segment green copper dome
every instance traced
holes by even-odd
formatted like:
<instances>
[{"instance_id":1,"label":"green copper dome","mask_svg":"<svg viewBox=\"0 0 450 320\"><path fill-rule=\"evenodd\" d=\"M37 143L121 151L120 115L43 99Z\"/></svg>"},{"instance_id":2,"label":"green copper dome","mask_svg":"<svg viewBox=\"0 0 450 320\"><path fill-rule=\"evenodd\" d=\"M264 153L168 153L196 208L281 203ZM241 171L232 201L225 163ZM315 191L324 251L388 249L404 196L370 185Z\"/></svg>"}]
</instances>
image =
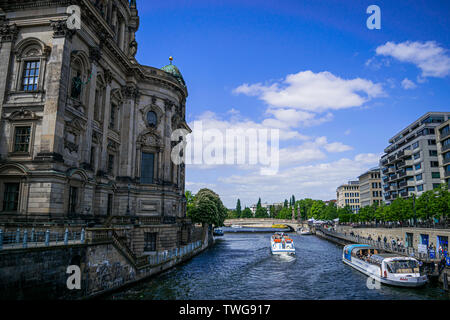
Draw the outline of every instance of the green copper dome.
<instances>
[{"instance_id":1,"label":"green copper dome","mask_svg":"<svg viewBox=\"0 0 450 320\"><path fill-rule=\"evenodd\" d=\"M160 69L170 74L178 80L178 82L184 86L186 86L185 82L178 68L170 62L170 64L163 67Z\"/></svg>"}]
</instances>

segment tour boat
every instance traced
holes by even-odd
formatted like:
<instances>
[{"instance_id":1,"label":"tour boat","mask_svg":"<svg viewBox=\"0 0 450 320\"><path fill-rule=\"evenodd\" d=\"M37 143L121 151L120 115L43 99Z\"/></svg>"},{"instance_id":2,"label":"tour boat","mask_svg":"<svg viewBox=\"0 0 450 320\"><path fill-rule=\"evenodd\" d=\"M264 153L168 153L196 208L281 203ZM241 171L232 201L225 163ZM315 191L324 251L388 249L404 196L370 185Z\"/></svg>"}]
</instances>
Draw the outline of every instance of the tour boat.
<instances>
[{"instance_id":1,"label":"tour boat","mask_svg":"<svg viewBox=\"0 0 450 320\"><path fill-rule=\"evenodd\" d=\"M312 233L309 229L305 228L299 228L297 231L298 234L303 235L312 235Z\"/></svg>"},{"instance_id":2,"label":"tour boat","mask_svg":"<svg viewBox=\"0 0 450 320\"><path fill-rule=\"evenodd\" d=\"M295 251L294 242L289 236L281 232L279 233L275 233L275 234L271 236L271 250L272 254L277 255L295 255Z\"/></svg>"},{"instance_id":3,"label":"tour boat","mask_svg":"<svg viewBox=\"0 0 450 320\"><path fill-rule=\"evenodd\" d=\"M242 228L242 226L240 225L232 225L231 228Z\"/></svg>"},{"instance_id":4,"label":"tour boat","mask_svg":"<svg viewBox=\"0 0 450 320\"><path fill-rule=\"evenodd\" d=\"M213 232L213 235L216 236L223 236L224 234L223 230L220 228L215 228Z\"/></svg>"},{"instance_id":5,"label":"tour boat","mask_svg":"<svg viewBox=\"0 0 450 320\"><path fill-rule=\"evenodd\" d=\"M407 287L419 287L425 285L428 280L427 275L421 275L419 269L419 262L415 259L411 257L405 257L383 252L376 248L368 245L358 244L346 245L343 250L343 262L370 277L381 283L394 286Z\"/></svg>"}]
</instances>

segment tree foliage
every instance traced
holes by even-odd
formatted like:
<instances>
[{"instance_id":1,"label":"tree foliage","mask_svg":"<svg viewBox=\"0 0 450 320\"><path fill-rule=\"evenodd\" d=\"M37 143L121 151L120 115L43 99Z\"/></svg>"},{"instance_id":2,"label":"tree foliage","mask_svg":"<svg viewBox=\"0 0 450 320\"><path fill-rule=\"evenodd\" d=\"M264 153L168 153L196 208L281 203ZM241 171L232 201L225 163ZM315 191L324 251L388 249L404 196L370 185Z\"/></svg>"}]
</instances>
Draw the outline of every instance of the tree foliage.
<instances>
[{"instance_id":1,"label":"tree foliage","mask_svg":"<svg viewBox=\"0 0 450 320\"><path fill-rule=\"evenodd\" d=\"M204 188L200 190L194 197L193 204L188 213L189 218L194 222L215 225L216 227L223 226L224 221L228 215L228 211L223 204L220 198L216 193L209 189Z\"/></svg>"}]
</instances>

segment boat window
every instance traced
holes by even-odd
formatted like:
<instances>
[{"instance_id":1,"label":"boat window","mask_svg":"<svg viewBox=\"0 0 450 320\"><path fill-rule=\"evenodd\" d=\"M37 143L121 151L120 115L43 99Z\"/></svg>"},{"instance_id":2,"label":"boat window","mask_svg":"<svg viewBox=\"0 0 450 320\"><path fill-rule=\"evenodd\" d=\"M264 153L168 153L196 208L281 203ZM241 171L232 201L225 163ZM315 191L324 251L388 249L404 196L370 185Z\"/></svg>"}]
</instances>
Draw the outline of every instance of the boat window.
<instances>
[{"instance_id":1,"label":"boat window","mask_svg":"<svg viewBox=\"0 0 450 320\"><path fill-rule=\"evenodd\" d=\"M389 272L394 273L398 273L402 274L409 273L419 273L419 267L417 261L411 260L400 260L398 261L392 261L387 263L387 266L389 270L390 268Z\"/></svg>"}]
</instances>

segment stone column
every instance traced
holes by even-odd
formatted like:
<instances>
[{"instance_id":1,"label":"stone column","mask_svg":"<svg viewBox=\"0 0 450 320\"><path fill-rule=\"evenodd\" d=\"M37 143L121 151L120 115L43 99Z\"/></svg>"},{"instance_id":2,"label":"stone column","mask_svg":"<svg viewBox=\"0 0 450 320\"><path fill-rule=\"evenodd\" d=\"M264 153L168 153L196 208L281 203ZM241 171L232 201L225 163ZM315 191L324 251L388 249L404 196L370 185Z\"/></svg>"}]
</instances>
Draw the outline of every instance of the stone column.
<instances>
[{"instance_id":1,"label":"stone column","mask_svg":"<svg viewBox=\"0 0 450 320\"><path fill-rule=\"evenodd\" d=\"M106 84L104 107L103 122L103 135L101 156L101 160L98 167L100 171L107 172L107 143L108 129L110 113L111 97L111 90L112 74L110 70L105 70L104 73Z\"/></svg>"},{"instance_id":2,"label":"stone column","mask_svg":"<svg viewBox=\"0 0 450 320\"><path fill-rule=\"evenodd\" d=\"M89 85L89 94L87 106L87 114L88 120L86 129L83 140L86 142L83 144L82 155L82 163L92 165L90 162L91 155L92 137L92 122L94 118L94 112L96 97L97 76L98 68L98 62L101 56L99 48L94 47L90 49L90 60L92 64L91 69L91 79Z\"/></svg>"},{"instance_id":3,"label":"stone column","mask_svg":"<svg viewBox=\"0 0 450 320\"><path fill-rule=\"evenodd\" d=\"M132 177L133 171L133 150L136 146L136 142L134 138L135 124L135 105L138 94L138 89L133 85L130 84L123 87L122 92L125 100L122 106L121 129L120 163L119 176L124 177Z\"/></svg>"},{"instance_id":4,"label":"stone column","mask_svg":"<svg viewBox=\"0 0 450 320\"><path fill-rule=\"evenodd\" d=\"M2 113L2 109L6 93L8 80L10 79L9 74L12 47L15 42L18 32L18 27L14 24L8 25L6 21L3 21L3 25L0 26L0 73L2 76L0 79L0 116Z\"/></svg>"},{"instance_id":5,"label":"stone column","mask_svg":"<svg viewBox=\"0 0 450 320\"><path fill-rule=\"evenodd\" d=\"M75 30L67 28L66 20L60 20L56 21L50 21L54 31L53 37L51 54L48 61L46 79L46 99L42 123L41 146L41 151L36 157L44 160L52 160L63 161L64 135L64 118L65 104L70 83L68 76L70 72L70 61L72 47L71 40Z\"/></svg>"}]
</instances>

